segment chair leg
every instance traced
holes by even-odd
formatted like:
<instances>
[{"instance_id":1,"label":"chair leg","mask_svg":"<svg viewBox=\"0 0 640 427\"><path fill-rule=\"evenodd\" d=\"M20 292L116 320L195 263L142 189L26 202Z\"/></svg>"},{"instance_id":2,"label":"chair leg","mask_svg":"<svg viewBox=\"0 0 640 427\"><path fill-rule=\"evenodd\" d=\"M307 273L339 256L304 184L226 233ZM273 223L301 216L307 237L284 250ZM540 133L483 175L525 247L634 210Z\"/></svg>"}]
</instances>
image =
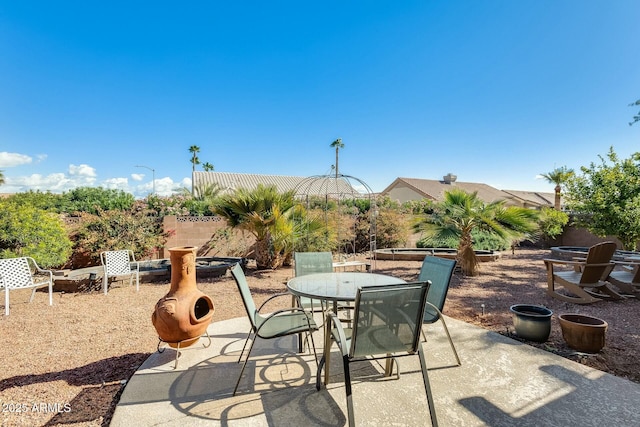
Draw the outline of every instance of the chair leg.
<instances>
[{"instance_id":1,"label":"chair leg","mask_svg":"<svg viewBox=\"0 0 640 427\"><path fill-rule=\"evenodd\" d=\"M108 277L106 273L105 273L103 277L103 289L104 295L107 295L108 285Z\"/></svg>"},{"instance_id":2,"label":"chair leg","mask_svg":"<svg viewBox=\"0 0 640 427\"><path fill-rule=\"evenodd\" d=\"M330 357L332 341L331 334L331 322L329 321L329 317L327 317L324 323L325 325L325 329L324 334L325 340L323 352L323 359L326 358L325 363L325 367L324 382L325 386L329 384L330 368Z\"/></svg>"},{"instance_id":3,"label":"chair leg","mask_svg":"<svg viewBox=\"0 0 640 427\"><path fill-rule=\"evenodd\" d=\"M321 358L317 368L316 379L316 388L318 392L321 388L322 381L321 380L322 370L325 364L325 357L324 354Z\"/></svg>"},{"instance_id":4,"label":"chair leg","mask_svg":"<svg viewBox=\"0 0 640 427\"><path fill-rule=\"evenodd\" d=\"M242 366L238 379L234 388L233 395L234 396L235 396L241 379L246 366L250 356L251 351L256 340L255 338L254 338L249 348L249 350L246 358ZM246 346L246 341L245 344Z\"/></svg>"},{"instance_id":5,"label":"chair leg","mask_svg":"<svg viewBox=\"0 0 640 427\"><path fill-rule=\"evenodd\" d=\"M348 356L344 354L343 359L344 374L345 382L345 389L347 405L348 425L351 427L355 427L355 418L352 397L352 389L350 375Z\"/></svg>"},{"instance_id":6,"label":"chair leg","mask_svg":"<svg viewBox=\"0 0 640 427\"><path fill-rule=\"evenodd\" d=\"M437 427L438 425L435 408L433 397L428 376L428 372L424 353L422 345L419 344L418 353L420 360L421 367L426 394L430 414L431 422L433 427Z\"/></svg>"},{"instance_id":7,"label":"chair leg","mask_svg":"<svg viewBox=\"0 0 640 427\"><path fill-rule=\"evenodd\" d=\"M448 328L444 319L440 314L440 319L443 325L446 334L455 357L457 362L457 366L461 366L461 362L456 349L449 332Z\"/></svg>"},{"instance_id":8,"label":"chair leg","mask_svg":"<svg viewBox=\"0 0 640 427\"><path fill-rule=\"evenodd\" d=\"M313 348L314 358L314 359L316 363L316 367L318 367L318 362L317 353L313 336L313 334L310 330L307 334L308 338L310 338L312 347Z\"/></svg>"},{"instance_id":9,"label":"chair leg","mask_svg":"<svg viewBox=\"0 0 640 427\"><path fill-rule=\"evenodd\" d=\"M446 334L455 357L457 362L457 366L461 366L461 362L447 326L443 316L441 312L438 309L438 312L439 318L443 325L443 328ZM424 327L421 328L421 333L424 341L426 342L427 341L425 332L424 331Z\"/></svg>"},{"instance_id":10,"label":"chair leg","mask_svg":"<svg viewBox=\"0 0 640 427\"><path fill-rule=\"evenodd\" d=\"M240 363L241 359L242 356L246 347L246 345L250 338L253 330L250 330L245 341L242 349L239 356L237 364L238 363ZM255 338L254 339L255 341Z\"/></svg>"},{"instance_id":11,"label":"chair leg","mask_svg":"<svg viewBox=\"0 0 640 427\"><path fill-rule=\"evenodd\" d=\"M53 304L53 298L52 294L53 290L52 291L53 283L51 282L50 281L48 286L49 298L49 305L52 306Z\"/></svg>"},{"instance_id":12,"label":"chair leg","mask_svg":"<svg viewBox=\"0 0 640 427\"><path fill-rule=\"evenodd\" d=\"M598 287L593 288L593 292L591 289L585 289L586 292L596 297L605 298L603 299L609 298L613 300L623 300L627 298L620 294L610 287L610 282L603 282L602 281L603 285Z\"/></svg>"},{"instance_id":13,"label":"chair leg","mask_svg":"<svg viewBox=\"0 0 640 427\"><path fill-rule=\"evenodd\" d=\"M29 303L32 303L34 299L36 291L37 288L34 287L32 291L31 297L30 298Z\"/></svg>"},{"instance_id":14,"label":"chair leg","mask_svg":"<svg viewBox=\"0 0 640 427\"><path fill-rule=\"evenodd\" d=\"M9 314L9 290L6 286L5 288L5 316L8 316Z\"/></svg>"}]
</instances>

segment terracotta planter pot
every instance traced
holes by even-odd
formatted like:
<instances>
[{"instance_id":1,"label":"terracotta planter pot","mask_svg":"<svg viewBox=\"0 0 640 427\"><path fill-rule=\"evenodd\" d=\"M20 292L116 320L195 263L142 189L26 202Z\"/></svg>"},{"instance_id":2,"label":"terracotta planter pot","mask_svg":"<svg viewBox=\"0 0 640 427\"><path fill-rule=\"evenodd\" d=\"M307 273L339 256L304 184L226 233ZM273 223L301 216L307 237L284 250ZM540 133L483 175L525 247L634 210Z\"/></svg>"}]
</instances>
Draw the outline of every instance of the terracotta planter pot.
<instances>
[{"instance_id":1,"label":"terracotta planter pot","mask_svg":"<svg viewBox=\"0 0 640 427\"><path fill-rule=\"evenodd\" d=\"M517 335L522 338L530 341L541 342L547 341L551 330L551 317L553 312L547 308L542 306L527 304L518 304L510 306L515 330Z\"/></svg>"},{"instance_id":2,"label":"terracotta planter pot","mask_svg":"<svg viewBox=\"0 0 640 427\"><path fill-rule=\"evenodd\" d=\"M152 322L161 340L165 341L172 347L177 347L179 342L181 348L194 344L206 330L212 319L214 312L214 306L211 298L199 290L196 285L195 247L177 247L169 249L171 264L171 287L169 292L157 302L155 309L152 315Z\"/></svg>"},{"instance_id":3,"label":"terracotta planter pot","mask_svg":"<svg viewBox=\"0 0 640 427\"><path fill-rule=\"evenodd\" d=\"M562 314L558 317L563 336L568 346L576 350L587 353L597 353L605 346L605 335L608 325L606 321L598 318L585 315L575 314Z\"/></svg>"}]
</instances>

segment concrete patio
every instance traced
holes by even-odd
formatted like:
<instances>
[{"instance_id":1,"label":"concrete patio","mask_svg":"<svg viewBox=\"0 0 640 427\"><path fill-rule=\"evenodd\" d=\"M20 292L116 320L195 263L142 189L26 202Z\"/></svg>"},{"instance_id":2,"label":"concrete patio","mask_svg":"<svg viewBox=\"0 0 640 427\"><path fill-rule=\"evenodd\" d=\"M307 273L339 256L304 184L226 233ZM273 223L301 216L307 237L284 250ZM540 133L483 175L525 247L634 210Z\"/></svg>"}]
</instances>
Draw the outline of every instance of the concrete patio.
<instances>
[{"instance_id":1,"label":"concrete patio","mask_svg":"<svg viewBox=\"0 0 640 427\"><path fill-rule=\"evenodd\" d=\"M118 404L111 423L113 427L144 426L339 426L346 425L346 404L341 364L335 346L331 366L332 382L318 393L315 388L316 367L311 354L295 354L296 340L292 337L266 341L258 339L236 396L231 395L241 366L236 362L249 326L247 319L238 318L212 324L209 329L213 344L204 349L205 339L181 351L178 368L174 370L175 349L152 354L129 381ZM462 362L462 367L455 367L455 360L440 324L426 326L428 342L424 344L438 420L441 426L640 426L640 385L593 369L478 327L446 318ZM375 362L363 362L352 367L353 397L357 424L364 426L429 426L429 414L417 356L400 358L401 379L381 377L382 367ZM315 339L319 355L323 341L320 331Z\"/></svg>"}]
</instances>

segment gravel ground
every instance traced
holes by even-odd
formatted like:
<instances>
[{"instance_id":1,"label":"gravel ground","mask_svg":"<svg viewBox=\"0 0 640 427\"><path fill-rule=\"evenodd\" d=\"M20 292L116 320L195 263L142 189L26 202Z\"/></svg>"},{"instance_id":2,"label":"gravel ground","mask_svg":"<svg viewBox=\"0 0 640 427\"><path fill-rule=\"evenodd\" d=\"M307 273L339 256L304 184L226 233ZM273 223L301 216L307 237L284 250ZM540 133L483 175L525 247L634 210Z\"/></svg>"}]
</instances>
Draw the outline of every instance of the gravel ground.
<instances>
[{"instance_id":1,"label":"gravel ground","mask_svg":"<svg viewBox=\"0 0 640 427\"><path fill-rule=\"evenodd\" d=\"M168 291L169 283L142 283L137 294L134 287L115 285L105 297L99 290L79 293L54 293L54 307L48 307L46 293L37 292L34 302L29 305L30 290L11 292L11 315L0 318L0 359L3 363L0 379L0 426L107 426L126 381L149 355L156 350L157 336L150 319L156 302ZM637 324L640 314L640 302L634 299L602 302L589 305L576 305L555 300L545 295L546 273L542 259L550 255L548 250L518 249L515 254L505 253L499 261L483 263L479 277L454 276L444 310L445 314L515 338L509 306L519 303L532 303L546 306L554 312L551 336L546 343L527 343L621 377L640 383L640 366L637 362L640 346ZM595 355L579 354L564 343L556 315L563 313L581 313L605 319L609 324L605 349ZM200 289L213 299L215 307L214 322L246 315L233 279L228 276L198 281ZM250 264L247 277L258 304L273 294L285 290L284 282L293 275L290 267L274 271L255 271ZM376 261L376 272L393 275L408 280L416 280L421 263L417 261Z\"/></svg>"}]
</instances>

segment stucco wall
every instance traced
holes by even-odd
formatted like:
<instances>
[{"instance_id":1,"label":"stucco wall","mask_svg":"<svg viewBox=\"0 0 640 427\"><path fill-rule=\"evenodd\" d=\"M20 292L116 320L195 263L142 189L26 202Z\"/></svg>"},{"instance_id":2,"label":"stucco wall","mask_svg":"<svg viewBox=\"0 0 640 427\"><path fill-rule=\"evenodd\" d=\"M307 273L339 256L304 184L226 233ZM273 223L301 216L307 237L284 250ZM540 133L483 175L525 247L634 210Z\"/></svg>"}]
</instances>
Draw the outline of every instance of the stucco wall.
<instances>
[{"instance_id":1,"label":"stucco wall","mask_svg":"<svg viewBox=\"0 0 640 427\"><path fill-rule=\"evenodd\" d=\"M389 198L394 201L398 201L399 203L403 203L410 200L421 200L424 196L420 194L413 189L401 183L397 184L385 194Z\"/></svg>"},{"instance_id":2,"label":"stucco wall","mask_svg":"<svg viewBox=\"0 0 640 427\"><path fill-rule=\"evenodd\" d=\"M223 218L215 216L198 217L194 216L166 216L163 220L164 231L170 233L169 239L165 245L162 257L169 258L168 248L180 246L198 246L197 256L217 256L221 257L232 256L246 256L250 254L250 249L255 240L252 236L237 230L231 230Z\"/></svg>"}]
</instances>

